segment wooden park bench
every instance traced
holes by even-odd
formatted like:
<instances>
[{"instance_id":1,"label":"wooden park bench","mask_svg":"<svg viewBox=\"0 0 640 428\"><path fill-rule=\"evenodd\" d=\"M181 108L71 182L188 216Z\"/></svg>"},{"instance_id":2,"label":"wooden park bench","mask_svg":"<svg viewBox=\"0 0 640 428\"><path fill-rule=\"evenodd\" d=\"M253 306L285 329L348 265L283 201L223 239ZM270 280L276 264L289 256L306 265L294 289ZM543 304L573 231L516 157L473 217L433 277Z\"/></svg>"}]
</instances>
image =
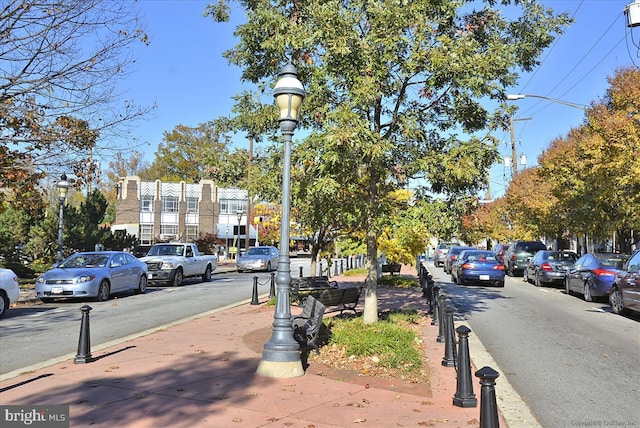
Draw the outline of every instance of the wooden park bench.
<instances>
[{"instance_id":1,"label":"wooden park bench","mask_svg":"<svg viewBox=\"0 0 640 428\"><path fill-rule=\"evenodd\" d=\"M393 263L395 264L383 264L381 267L381 272L382 274L386 273L390 273L392 275L396 274L400 274L401 266L401 264L397 264Z\"/></svg>"},{"instance_id":2,"label":"wooden park bench","mask_svg":"<svg viewBox=\"0 0 640 428\"><path fill-rule=\"evenodd\" d=\"M362 287L347 287L343 288L337 288L327 289L322 292L319 297L319 301L327 307L336 307L328 312L340 311L340 315L346 310L352 311L357 315L356 307L358 303L362 289Z\"/></svg>"},{"instance_id":3,"label":"wooden park bench","mask_svg":"<svg viewBox=\"0 0 640 428\"><path fill-rule=\"evenodd\" d=\"M328 289L337 288L338 285L336 281L330 281L327 276L318 276L314 277L296 277L292 278L290 294L291 298L296 304L301 305L303 304L307 296L311 295L317 298L323 291Z\"/></svg>"},{"instance_id":4,"label":"wooden park bench","mask_svg":"<svg viewBox=\"0 0 640 428\"><path fill-rule=\"evenodd\" d=\"M305 299L302 313L296 316L292 316L291 321L294 332L294 338L300 345L303 351L313 349L319 354L318 341L320 330L325 309L325 305L312 296L309 296Z\"/></svg>"}]
</instances>

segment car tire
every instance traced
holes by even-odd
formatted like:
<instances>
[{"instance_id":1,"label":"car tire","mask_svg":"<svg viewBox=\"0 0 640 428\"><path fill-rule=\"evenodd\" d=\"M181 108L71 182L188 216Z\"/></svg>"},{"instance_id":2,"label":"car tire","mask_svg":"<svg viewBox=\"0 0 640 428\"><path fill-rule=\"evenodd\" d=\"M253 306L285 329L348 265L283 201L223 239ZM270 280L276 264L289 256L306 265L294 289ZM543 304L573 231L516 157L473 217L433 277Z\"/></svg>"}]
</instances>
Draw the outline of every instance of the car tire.
<instances>
[{"instance_id":1,"label":"car tire","mask_svg":"<svg viewBox=\"0 0 640 428\"><path fill-rule=\"evenodd\" d=\"M100 302L108 300L110 295L110 285L108 281L107 280L104 280L100 283L97 295L94 300Z\"/></svg>"},{"instance_id":2,"label":"car tire","mask_svg":"<svg viewBox=\"0 0 640 428\"><path fill-rule=\"evenodd\" d=\"M148 283L147 278L146 276L142 275L139 280L139 282L137 288L135 289L135 293L138 294L144 294L146 291Z\"/></svg>"},{"instance_id":3,"label":"car tire","mask_svg":"<svg viewBox=\"0 0 640 428\"><path fill-rule=\"evenodd\" d=\"M211 281L212 274L212 270L211 265L207 265L207 266L203 275L202 276L202 280L203 282L207 282Z\"/></svg>"},{"instance_id":4,"label":"car tire","mask_svg":"<svg viewBox=\"0 0 640 428\"><path fill-rule=\"evenodd\" d=\"M542 286L542 284L540 280L540 275L538 271L536 271L534 279L534 284L537 288L538 287Z\"/></svg>"},{"instance_id":5,"label":"car tire","mask_svg":"<svg viewBox=\"0 0 640 428\"><path fill-rule=\"evenodd\" d=\"M272 270L272 266L270 262L268 262L267 267L267 272L271 272Z\"/></svg>"},{"instance_id":6,"label":"car tire","mask_svg":"<svg viewBox=\"0 0 640 428\"><path fill-rule=\"evenodd\" d=\"M569 283L569 279L567 276L565 279L565 293L568 295L572 295L573 293L570 288Z\"/></svg>"},{"instance_id":7,"label":"car tire","mask_svg":"<svg viewBox=\"0 0 640 428\"><path fill-rule=\"evenodd\" d=\"M504 288L505 284L505 282L503 279L501 282L500 280L497 284L498 287Z\"/></svg>"},{"instance_id":8,"label":"car tire","mask_svg":"<svg viewBox=\"0 0 640 428\"><path fill-rule=\"evenodd\" d=\"M615 314L622 315L628 313L628 310L623 306L622 295L620 291L617 287L614 287L611 292L609 298L610 305L613 313Z\"/></svg>"},{"instance_id":9,"label":"car tire","mask_svg":"<svg viewBox=\"0 0 640 428\"><path fill-rule=\"evenodd\" d=\"M4 295L4 291L3 293L0 293L0 318L4 317L7 312L8 312L10 304L8 297Z\"/></svg>"},{"instance_id":10,"label":"car tire","mask_svg":"<svg viewBox=\"0 0 640 428\"><path fill-rule=\"evenodd\" d=\"M459 285L464 285L464 279L459 275L456 279L456 283Z\"/></svg>"},{"instance_id":11,"label":"car tire","mask_svg":"<svg viewBox=\"0 0 640 428\"><path fill-rule=\"evenodd\" d=\"M593 296L591 295L591 291L590 286L588 282L586 282L584 283L583 292L583 297L586 302L593 302Z\"/></svg>"},{"instance_id":12,"label":"car tire","mask_svg":"<svg viewBox=\"0 0 640 428\"><path fill-rule=\"evenodd\" d=\"M173 286L177 286L175 287L181 286L183 285L184 279L183 272L181 268L178 268L175 273L174 275Z\"/></svg>"}]
</instances>

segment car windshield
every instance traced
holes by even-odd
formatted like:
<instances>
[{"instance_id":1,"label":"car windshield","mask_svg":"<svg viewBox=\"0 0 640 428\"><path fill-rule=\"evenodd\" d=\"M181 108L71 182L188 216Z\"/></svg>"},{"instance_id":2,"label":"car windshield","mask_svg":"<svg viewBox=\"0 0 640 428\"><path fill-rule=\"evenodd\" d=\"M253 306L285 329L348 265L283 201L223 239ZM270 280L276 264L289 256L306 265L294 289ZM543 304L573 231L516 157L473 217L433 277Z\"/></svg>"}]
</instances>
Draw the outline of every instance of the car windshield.
<instances>
[{"instance_id":1,"label":"car windshield","mask_svg":"<svg viewBox=\"0 0 640 428\"><path fill-rule=\"evenodd\" d=\"M629 257L628 255L620 254L613 254L611 255L598 255L597 257L600 261L602 265L606 267L610 267L618 269L622 269L624 264Z\"/></svg>"},{"instance_id":2,"label":"car windshield","mask_svg":"<svg viewBox=\"0 0 640 428\"><path fill-rule=\"evenodd\" d=\"M495 253L491 251L472 251L470 252L466 252L464 258L469 261L495 261L496 257Z\"/></svg>"},{"instance_id":3,"label":"car windshield","mask_svg":"<svg viewBox=\"0 0 640 428\"><path fill-rule=\"evenodd\" d=\"M269 255L269 248L250 248L247 253L247 255Z\"/></svg>"},{"instance_id":4,"label":"car windshield","mask_svg":"<svg viewBox=\"0 0 640 428\"><path fill-rule=\"evenodd\" d=\"M151 248L147 255L148 256L164 256L173 255L182 256L184 252L184 245L156 245Z\"/></svg>"},{"instance_id":5,"label":"car windshield","mask_svg":"<svg viewBox=\"0 0 640 428\"><path fill-rule=\"evenodd\" d=\"M100 268L106 266L109 258L109 256L104 254L79 254L70 257L58 266L64 268Z\"/></svg>"}]
</instances>

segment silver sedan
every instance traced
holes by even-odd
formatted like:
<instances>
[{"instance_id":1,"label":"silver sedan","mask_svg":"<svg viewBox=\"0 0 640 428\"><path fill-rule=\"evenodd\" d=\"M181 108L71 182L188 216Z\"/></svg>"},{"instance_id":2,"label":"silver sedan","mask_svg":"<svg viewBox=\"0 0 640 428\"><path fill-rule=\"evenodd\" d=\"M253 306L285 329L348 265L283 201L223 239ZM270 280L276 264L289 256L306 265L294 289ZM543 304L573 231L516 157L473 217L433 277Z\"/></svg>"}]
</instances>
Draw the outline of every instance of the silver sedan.
<instances>
[{"instance_id":1,"label":"silver sedan","mask_svg":"<svg viewBox=\"0 0 640 428\"><path fill-rule=\"evenodd\" d=\"M272 246L251 247L245 254L239 257L236 263L237 272L241 272L247 270L253 270L251 271L260 270L269 271L277 269L279 253L278 249Z\"/></svg>"},{"instance_id":2,"label":"silver sedan","mask_svg":"<svg viewBox=\"0 0 640 428\"><path fill-rule=\"evenodd\" d=\"M105 301L114 293L132 290L138 293L145 293L147 286L147 265L128 253L119 251L103 251L101 252L81 252L70 256L57 266L43 274L37 279L35 289L36 297L46 302L58 298L92 298L98 301Z\"/></svg>"}]
</instances>

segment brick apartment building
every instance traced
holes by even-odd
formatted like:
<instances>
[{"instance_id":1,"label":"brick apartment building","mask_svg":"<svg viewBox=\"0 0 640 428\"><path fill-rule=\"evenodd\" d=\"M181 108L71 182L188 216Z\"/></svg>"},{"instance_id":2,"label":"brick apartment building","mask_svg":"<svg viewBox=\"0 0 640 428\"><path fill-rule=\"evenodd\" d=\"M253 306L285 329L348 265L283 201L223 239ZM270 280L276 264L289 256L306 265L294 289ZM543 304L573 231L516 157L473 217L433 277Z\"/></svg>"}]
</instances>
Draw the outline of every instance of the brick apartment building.
<instances>
[{"instance_id":1,"label":"brick apartment building","mask_svg":"<svg viewBox=\"0 0 640 428\"><path fill-rule=\"evenodd\" d=\"M198 183L150 181L142 181L136 176L128 176L120 180L117 187L116 216L112 231L124 231L138 237L141 245L150 245L156 242L174 240L189 242L195 239L201 234L211 233L227 242L226 248L232 248L238 233L238 211L242 212L240 234L240 247L243 249L246 236L248 194L246 190L235 188L219 188L210 180L203 180ZM256 231L253 225L249 225L250 245L256 241Z\"/></svg>"}]
</instances>

